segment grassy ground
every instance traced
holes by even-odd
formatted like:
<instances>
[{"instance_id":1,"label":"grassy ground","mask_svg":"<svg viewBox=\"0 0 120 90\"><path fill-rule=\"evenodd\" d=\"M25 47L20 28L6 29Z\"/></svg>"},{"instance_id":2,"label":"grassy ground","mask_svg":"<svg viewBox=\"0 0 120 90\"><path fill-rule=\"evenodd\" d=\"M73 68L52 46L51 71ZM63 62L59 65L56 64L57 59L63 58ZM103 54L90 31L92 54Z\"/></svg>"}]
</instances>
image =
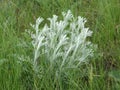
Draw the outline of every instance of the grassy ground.
<instances>
[{"instance_id":1,"label":"grassy ground","mask_svg":"<svg viewBox=\"0 0 120 90\"><path fill-rule=\"evenodd\" d=\"M120 1L118 0L0 0L0 90L56 90L120 90ZM89 64L86 66L81 67L77 72L77 70L73 73L69 73L69 79L64 77L66 76L64 74L61 83L57 83L57 81L53 82L53 79L49 79L55 75L51 75L55 73L49 74L46 70L46 74L44 76L44 81L43 79L33 78L33 73L31 65L27 60L34 57L33 56L32 49L30 44L31 40L25 33L25 29L30 29L30 23L35 23L35 20L40 16L45 18L50 17L54 14L61 16L61 12L66 11L70 9L75 16L79 15L85 17L88 21L86 25L88 27L94 32L92 37L90 39L93 43L98 44L98 52L102 53L102 56L97 56L91 60ZM19 56L24 56L22 57L26 60L21 63L19 60ZM24 41L26 42L28 43L24 43ZM71 83L68 82L73 82Z\"/></svg>"}]
</instances>

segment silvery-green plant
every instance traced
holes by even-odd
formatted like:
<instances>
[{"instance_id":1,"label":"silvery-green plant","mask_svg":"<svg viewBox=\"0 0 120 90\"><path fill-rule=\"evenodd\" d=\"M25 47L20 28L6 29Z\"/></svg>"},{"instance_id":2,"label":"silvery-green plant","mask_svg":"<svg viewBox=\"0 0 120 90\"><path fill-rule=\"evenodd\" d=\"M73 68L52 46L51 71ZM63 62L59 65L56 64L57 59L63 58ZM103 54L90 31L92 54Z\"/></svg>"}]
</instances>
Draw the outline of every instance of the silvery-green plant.
<instances>
[{"instance_id":1,"label":"silvery-green plant","mask_svg":"<svg viewBox=\"0 0 120 90\"><path fill-rule=\"evenodd\" d=\"M94 46L96 46L89 41L85 39L92 35L92 31L85 27L86 19L79 16L76 19L73 15L69 9L67 13L63 12L62 14L63 16L63 20L58 20L58 16L54 14L52 18L48 18L49 24L46 24L42 27L40 27L40 26L44 19L41 17L40 17L36 20L36 24L34 25L31 24L31 25L35 31L32 33L31 34L32 39L32 44L34 48L34 60L33 62L34 70L37 70L38 65L39 67L38 61L40 64L41 60L45 59L50 63L50 67L54 66L57 62L57 66L60 71L62 71L69 68L76 68L80 66L83 62L87 62L88 59L94 56ZM42 56L44 56L44 58L38 58Z\"/></svg>"}]
</instances>

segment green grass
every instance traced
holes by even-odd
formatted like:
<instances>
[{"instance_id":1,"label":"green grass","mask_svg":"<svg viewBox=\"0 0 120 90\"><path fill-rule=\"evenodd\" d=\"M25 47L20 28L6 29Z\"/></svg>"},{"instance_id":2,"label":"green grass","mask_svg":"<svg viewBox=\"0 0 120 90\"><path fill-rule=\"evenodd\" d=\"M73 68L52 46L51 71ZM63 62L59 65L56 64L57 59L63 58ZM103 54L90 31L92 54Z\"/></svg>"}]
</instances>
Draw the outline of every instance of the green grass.
<instances>
[{"instance_id":1,"label":"green grass","mask_svg":"<svg viewBox=\"0 0 120 90\"><path fill-rule=\"evenodd\" d=\"M120 90L120 70L119 72L120 66L120 0L0 0L0 90L37 90L35 89L42 90ZM98 45L98 51L95 53L102 53L102 55L97 55L91 60L90 60L89 64L83 66L77 69L67 72L67 74L63 73L55 80L54 79L55 73L53 68L53 72L49 72L47 65L50 63L42 62L43 67L40 71L39 75L43 74L42 79L36 75L33 69L32 70L31 58L34 58L33 53L31 42L31 38L25 33L25 29L31 29L30 23L35 23L35 20L40 16L46 18L50 17L54 14L61 16L61 12L69 10L69 8L76 17L79 15L83 17L87 18L87 22L86 26L90 28L93 32L93 35L89 39L94 43ZM18 57L23 56L21 59ZM47 20L44 21L47 23ZM41 72L44 71L44 75L43 72Z\"/></svg>"}]
</instances>

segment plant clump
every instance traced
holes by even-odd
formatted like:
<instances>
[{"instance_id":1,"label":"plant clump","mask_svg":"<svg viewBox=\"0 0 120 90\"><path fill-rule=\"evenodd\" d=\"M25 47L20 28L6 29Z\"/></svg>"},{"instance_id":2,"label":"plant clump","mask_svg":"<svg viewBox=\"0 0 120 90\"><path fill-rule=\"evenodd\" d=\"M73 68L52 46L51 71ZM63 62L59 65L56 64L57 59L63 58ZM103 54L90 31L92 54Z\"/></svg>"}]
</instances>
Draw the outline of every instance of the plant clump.
<instances>
[{"instance_id":1,"label":"plant clump","mask_svg":"<svg viewBox=\"0 0 120 90\"><path fill-rule=\"evenodd\" d=\"M92 35L92 31L85 27L86 19L80 16L79 15L76 19L73 15L69 9L67 13L63 12L62 11L63 20L58 20L58 16L54 14L52 18L48 18L49 23L44 25L42 28L40 26L44 19L41 17L38 18L35 25L31 24L34 30L30 33L31 35L32 40L32 44L34 48L34 54L33 67L36 72L39 66L41 67L42 65L41 63L43 62L47 62L48 63L43 65L45 65L49 65L45 67L49 68L50 73L51 72L54 72L56 75L58 77L60 73L64 73L67 69L68 72L68 69L73 69L77 68L81 65L86 62L92 57L94 56L94 52L96 45L92 44L91 42L87 40L87 36L88 37Z\"/></svg>"}]
</instances>

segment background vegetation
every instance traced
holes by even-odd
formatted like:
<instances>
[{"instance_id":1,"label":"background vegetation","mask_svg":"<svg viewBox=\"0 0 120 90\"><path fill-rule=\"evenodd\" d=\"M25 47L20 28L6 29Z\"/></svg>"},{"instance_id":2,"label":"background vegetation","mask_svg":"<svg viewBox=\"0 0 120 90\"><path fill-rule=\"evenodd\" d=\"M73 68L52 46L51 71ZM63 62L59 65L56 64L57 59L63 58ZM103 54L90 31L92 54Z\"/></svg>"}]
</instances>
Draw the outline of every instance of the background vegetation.
<instances>
[{"instance_id":1,"label":"background vegetation","mask_svg":"<svg viewBox=\"0 0 120 90\"><path fill-rule=\"evenodd\" d=\"M36 87L40 90L60 90L58 89L65 90L120 90L120 0L0 0L0 90L32 90L36 89ZM61 16L61 12L66 11L68 10L69 8L75 16L79 15L85 17L88 21L86 25L88 27L94 32L92 37L90 38L89 38L93 43L98 44L98 52L102 53L102 56L97 56L91 60L89 64L80 68L79 72L74 73L70 75L71 81L74 77L75 82L67 84L67 80L69 80L64 77L61 86L61 88L53 86L56 84L50 84L53 83L51 78L50 82L48 79L52 77L47 73L47 75L45 75L46 79L41 81L38 79L35 80L37 84L34 84L33 79L33 73L31 65L27 60L29 60L29 57L33 58L33 52L31 46L31 39L24 33L26 29L30 29L30 23L35 23L35 20L40 16L45 18L50 17L54 14ZM22 58L20 57L18 56L22 56ZM23 42L26 41L27 43ZM22 64L21 62L22 59Z\"/></svg>"}]
</instances>

